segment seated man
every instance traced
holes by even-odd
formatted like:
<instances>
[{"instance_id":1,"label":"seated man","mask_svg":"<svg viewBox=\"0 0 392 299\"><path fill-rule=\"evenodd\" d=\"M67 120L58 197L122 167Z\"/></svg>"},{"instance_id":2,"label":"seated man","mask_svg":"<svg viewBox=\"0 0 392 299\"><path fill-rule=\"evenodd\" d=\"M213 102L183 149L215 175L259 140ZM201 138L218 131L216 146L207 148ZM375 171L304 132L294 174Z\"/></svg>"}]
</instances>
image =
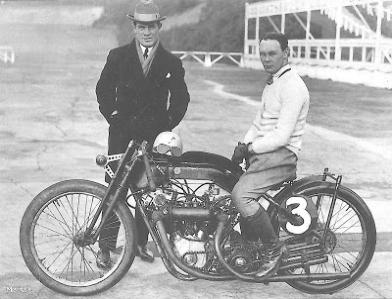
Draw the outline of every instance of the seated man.
<instances>
[{"instance_id":1,"label":"seated man","mask_svg":"<svg viewBox=\"0 0 392 299\"><path fill-rule=\"evenodd\" d=\"M292 69L288 63L289 50L287 37L283 34L269 33L260 41L260 57L266 72L270 75L262 95L260 105L255 118L244 139L244 143L239 143L235 149L232 159L234 163L241 163L245 157L249 163L248 169L241 177L232 192L232 198L243 219L241 226L244 235L256 241L260 238L267 251L269 258L257 275L261 277L274 274L279 265L283 250L283 245L278 242L278 237L274 230L267 212L257 201L260 195L269 190L271 186L296 176L297 157L301 147L301 142L309 107L309 91L300 76Z\"/></svg>"}]
</instances>

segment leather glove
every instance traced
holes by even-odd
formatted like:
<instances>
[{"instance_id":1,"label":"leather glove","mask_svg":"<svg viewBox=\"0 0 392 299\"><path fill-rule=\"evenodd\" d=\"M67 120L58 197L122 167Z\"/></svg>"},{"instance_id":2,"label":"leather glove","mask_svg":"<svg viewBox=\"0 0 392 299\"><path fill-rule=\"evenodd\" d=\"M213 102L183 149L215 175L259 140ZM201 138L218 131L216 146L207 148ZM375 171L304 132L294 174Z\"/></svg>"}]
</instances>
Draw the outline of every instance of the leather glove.
<instances>
[{"instance_id":1,"label":"leather glove","mask_svg":"<svg viewBox=\"0 0 392 299\"><path fill-rule=\"evenodd\" d=\"M231 159L233 163L238 164L239 164L245 159L249 156L248 148L247 144L239 142L238 143L238 144L234 150L234 151L233 155Z\"/></svg>"}]
</instances>

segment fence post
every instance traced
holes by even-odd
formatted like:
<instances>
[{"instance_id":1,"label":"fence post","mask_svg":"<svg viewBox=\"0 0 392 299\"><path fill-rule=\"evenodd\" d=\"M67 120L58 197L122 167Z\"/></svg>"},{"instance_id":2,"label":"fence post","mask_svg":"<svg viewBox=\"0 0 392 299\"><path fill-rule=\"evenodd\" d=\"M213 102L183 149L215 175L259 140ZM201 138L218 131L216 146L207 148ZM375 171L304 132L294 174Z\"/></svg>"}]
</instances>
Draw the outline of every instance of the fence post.
<instances>
[{"instance_id":1,"label":"fence post","mask_svg":"<svg viewBox=\"0 0 392 299\"><path fill-rule=\"evenodd\" d=\"M207 67L211 67L212 65L211 59L211 55L208 53L205 54L204 66Z\"/></svg>"},{"instance_id":2,"label":"fence post","mask_svg":"<svg viewBox=\"0 0 392 299\"><path fill-rule=\"evenodd\" d=\"M14 51L11 51L11 55L10 58L11 64L14 64L15 60L15 55Z\"/></svg>"},{"instance_id":3,"label":"fence post","mask_svg":"<svg viewBox=\"0 0 392 299\"><path fill-rule=\"evenodd\" d=\"M245 67L244 59L244 55L241 55L240 62L239 66L240 64L240 67Z\"/></svg>"},{"instance_id":4,"label":"fence post","mask_svg":"<svg viewBox=\"0 0 392 299\"><path fill-rule=\"evenodd\" d=\"M374 60L376 64L378 64L382 62L381 55L380 43L381 39L381 30L383 14L383 2L382 0L378 0L377 7L377 22L376 35L375 52L375 56Z\"/></svg>"}]
</instances>

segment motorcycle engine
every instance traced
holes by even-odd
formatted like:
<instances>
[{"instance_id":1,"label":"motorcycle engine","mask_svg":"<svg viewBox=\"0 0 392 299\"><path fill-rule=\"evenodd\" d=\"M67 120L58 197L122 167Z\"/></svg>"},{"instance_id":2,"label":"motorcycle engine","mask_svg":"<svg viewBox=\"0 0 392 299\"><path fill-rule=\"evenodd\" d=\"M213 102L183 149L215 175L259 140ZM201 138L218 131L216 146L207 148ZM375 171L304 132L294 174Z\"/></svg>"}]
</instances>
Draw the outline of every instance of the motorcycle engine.
<instances>
[{"instance_id":1,"label":"motorcycle engine","mask_svg":"<svg viewBox=\"0 0 392 299\"><path fill-rule=\"evenodd\" d=\"M208 221L180 220L165 219L164 223L166 232L170 234L170 239L173 250L178 259L185 265L203 272L210 273L228 273L226 267L220 263L215 251L214 242L214 234L217 226L217 222L212 220ZM213 184L207 184L204 189L199 187L198 197L193 194L184 194L174 189L167 188L150 193L148 206L152 211L161 209L167 206L186 208L210 208L230 216L228 222L233 228L238 222L238 213L231 202L231 198L229 194L220 194ZM244 242L243 238L238 232L233 229L226 241L223 247L223 254L226 261L238 272L243 273L254 271L260 264L260 251L258 247L248 242ZM188 190L185 186L182 190Z\"/></svg>"},{"instance_id":2,"label":"motorcycle engine","mask_svg":"<svg viewBox=\"0 0 392 299\"><path fill-rule=\"evenodd\" d=\"M256 270L260 266L261 260L261 252L259 247L254 242L250 242L244 241L238 232L234 231L230 235L229 241L225 244L224 248L224 252L225 258L232 267L237 271L241 273L244 273Z\"/></svg>"},{"instance_id":3,"label":"motorcycle engine","mask_svg":"<svg viewBox=\"0 0 392 299\"><path fill-rule=\"evenodd\" d=\"M176 232L172 234L172 238L174 246L174 251L177 256L181 259L183 263L190 267L197 268L203 268L207 263L208 258L207 253L205 246L205 241L202 241L198 238L194 236L189 236L183 237L180 233Z\"/></svg>"}]
</instances>

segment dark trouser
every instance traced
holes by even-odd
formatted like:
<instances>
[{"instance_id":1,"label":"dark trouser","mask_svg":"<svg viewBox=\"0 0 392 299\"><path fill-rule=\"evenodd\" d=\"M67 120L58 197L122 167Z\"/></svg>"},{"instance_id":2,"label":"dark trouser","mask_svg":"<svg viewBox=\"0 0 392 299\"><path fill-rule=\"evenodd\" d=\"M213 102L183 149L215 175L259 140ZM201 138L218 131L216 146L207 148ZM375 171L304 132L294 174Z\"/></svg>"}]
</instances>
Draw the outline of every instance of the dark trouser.
<instances>
[{"instance_id":1,"label":"dark trouser","mask_svg":"<svg viewBox=\"0 0 392 299\"><path fill-rule=\"evenodd\" d=\"M120 130L117 126L116 128L110 127L109 129L108 152L109 155L124 153L128 145L130 140L135 138L140 139L144 139L150 142L155 139L155 136L145 137L147 136L134 136L131 134L125 134L123 130ZM116 248L116 243L120 225L119 219L114 213L110 213L108 219L103 226L99 238L99 248L113 250ZM135 210L135 218L137 234L137 244L140 246L144 246L147 244L149 231L137 207ZM117 161L109 164L114 172L117 168ZM109 184L111 179L106 173L105 180ZM103 213L104 213L106 209L104 206Z\"/></svg>"},{"instance_id":2,"label":"dark trouser","mask_svg":"<svg viewBox=\"0 0 392 299\"><path fill-rule=\"evenodd\" d=\"M101 231L99 238L99 247L104 250L109 250L114 251L116 248L116 243L120 226L120 222L118 218L114 213L110 213L108 219L105 223ZM135 210L135 219L137 231L137 244L140 246L144 246L147 244L149 231L144 221L142 216L137 208ZM107 210L104 206L102 214Z\"/></svg>"}]
</instances>

